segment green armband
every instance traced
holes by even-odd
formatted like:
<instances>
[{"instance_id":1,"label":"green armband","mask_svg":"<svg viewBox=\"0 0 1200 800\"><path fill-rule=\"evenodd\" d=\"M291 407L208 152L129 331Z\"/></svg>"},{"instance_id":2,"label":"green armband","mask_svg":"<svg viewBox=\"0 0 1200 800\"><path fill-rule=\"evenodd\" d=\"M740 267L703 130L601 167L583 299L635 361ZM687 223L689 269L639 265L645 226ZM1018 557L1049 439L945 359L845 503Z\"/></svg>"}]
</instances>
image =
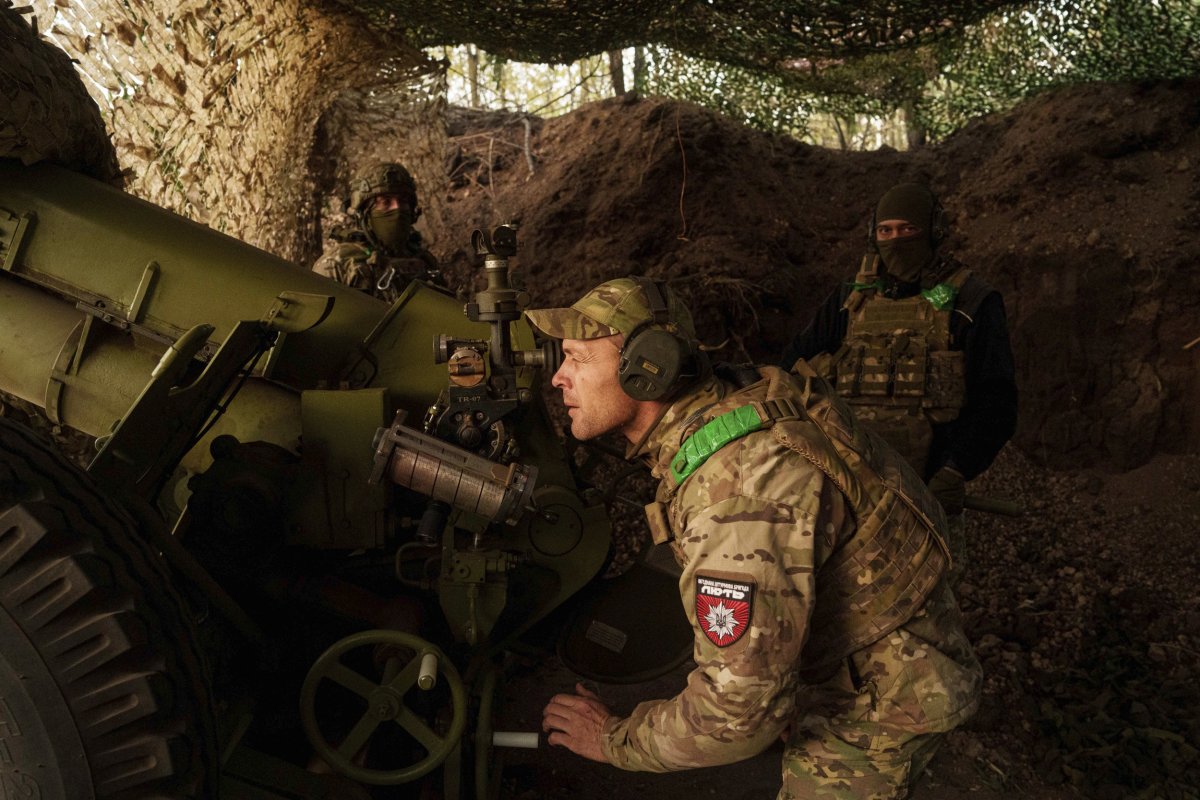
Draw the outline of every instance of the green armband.
<instances>
[{"instance_id":1,"label":"green armband","mask_svg":"<svg viewBox=\"0 0 1200 800\"><path fill-rule=\"evenodd\" d=\"M697 469L713 454L730 442L763 427L764 422L754 406L747 405L722 414L708 422L685 441L671 463L671 472L677 483L681 483Z\"/></svg>"},{"instance_id":2,"label":"green armband","mask_svg":"<svg viewBox=\"0 0 1200 800\"><path fill-rule=\"evenodd\" d=\"M920 292L936 310L943 311L953 306L958 290L955 286L949 283L941 283L929 289Z\"/></svg>"}]
</instances>

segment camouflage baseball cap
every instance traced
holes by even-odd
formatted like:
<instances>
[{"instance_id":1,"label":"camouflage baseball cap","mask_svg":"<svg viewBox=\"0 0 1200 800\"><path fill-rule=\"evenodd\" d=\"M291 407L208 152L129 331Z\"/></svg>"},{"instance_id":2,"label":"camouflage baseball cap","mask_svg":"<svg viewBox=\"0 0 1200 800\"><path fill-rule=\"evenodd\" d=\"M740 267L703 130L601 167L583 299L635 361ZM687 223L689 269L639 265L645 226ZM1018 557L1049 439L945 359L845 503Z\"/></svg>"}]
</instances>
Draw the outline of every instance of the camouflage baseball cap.
<instances>
[{"instance_id":1,"label":"camouflage baseball cap","mask_svg":"<svg viewBox=\"0 0 1200 800\"><path fill-rule=\"evenodd\" d=\"M642 284L634 278L619 278L604 282L587 293L569 308L556 308L525 311L526 315L535 327L550 337L560 339L593 339L622 334L627 336L640 324L655 318ZM696 336L690 312L674 292L659 283L667 308L667 327L694 341Z\"/></svg>"}]
</instances>

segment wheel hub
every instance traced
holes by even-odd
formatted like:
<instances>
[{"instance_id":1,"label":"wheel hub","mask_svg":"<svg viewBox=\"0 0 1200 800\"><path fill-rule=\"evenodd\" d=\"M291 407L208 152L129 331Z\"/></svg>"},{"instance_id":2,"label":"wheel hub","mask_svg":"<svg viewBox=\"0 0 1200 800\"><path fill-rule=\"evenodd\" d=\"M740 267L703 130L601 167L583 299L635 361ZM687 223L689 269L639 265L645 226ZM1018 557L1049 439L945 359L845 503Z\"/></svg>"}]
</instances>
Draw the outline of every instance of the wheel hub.
<instances>
[{"instance_id":1,"label":"wheel hub","mask_svg":"<svg viewBox=\"0 0 1200 800\"><path fill-rule=\"evenodd\" d=\"M387 686L381 686L372 693L368 702L369 706L380 721L395 720L403 706L403 702L398 692Z\"/></svg>"}]
</instances>

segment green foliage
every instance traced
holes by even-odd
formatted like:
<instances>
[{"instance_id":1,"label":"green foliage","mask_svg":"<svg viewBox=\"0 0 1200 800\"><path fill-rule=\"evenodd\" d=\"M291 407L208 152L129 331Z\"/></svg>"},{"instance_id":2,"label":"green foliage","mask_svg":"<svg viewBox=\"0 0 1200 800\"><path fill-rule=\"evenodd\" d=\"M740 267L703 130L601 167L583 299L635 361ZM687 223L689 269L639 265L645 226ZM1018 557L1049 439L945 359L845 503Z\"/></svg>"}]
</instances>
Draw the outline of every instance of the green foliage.
<instances>
[{"instance_id":1,"label":"green foliage","mask_svg":"<svg viewBox=\"0 0 1200 800\"><path fill-rule=\"evenodd\" d=\"M904 146L906 134L929 140L941 140L979 115L1002 111L1041 90L1065 83L1169 78L1200 75L1200 0L1040 0L1023 4L1006 4L982 20L945 33L873 50L851 50L807 58L780 57L778 48L755 49L746 41L743 55L719 60L685 54L684 48L649 45L644 48L645 71L636 70L633 48L626 50L627 84L643 94L661 95L698 103L758 129L840 147ZM586 100L613 94L606 59L601 53L565 66L526 64L481 54L487 81L479 89L485 105L550 115L568 111ZM455 76L464 81L461 58L451 57L452 97Z\"/></svg>"},{"instance_id":2,"label":"green foliage","mask_svg":"<svg viewBox=\"0 0 1200 800\"><path fill-rule=\"evenodd\" d=\"M926 85L917 105L922 120L935 138L942 138L976 116L1004 109L1045 88L1067 83L1172 78L1200 74L1200 5L1193 0L1044 0L1015 11L1001 12L957 38L934 45L940 73Z\"/></svg>"},{"instance_id":3,"label":"green foliage","mask_svg":"<svg viewBox=\"0 0 1200 800\"><path fill-rule=\"evenodd\" d=\"M808 134L807 124L813 110L811 97L796 95L778 76L756 70L688 57L678 52L658 47L647 48L648 75L643 92L673 97L706 106L759 129L787 133L799 138Z\"/></svg>"},{"instance_id":4,"label":"green foliage","mask_svg":"<svg viewBox=\"0 0 1200 800\"><path fill-rule=\"evenodd\" d=\"M773 70L754 70L657 50L649 82L650 92L701 103L757 128L811 138L815 114L851 121L857 114L883 119L902 107L913 115L908 124L918 126L932 139L942 139L976 116L1007 109L1020 100L1048 87L1077 82L1173 78L1200 74L1200 4L1194 0L1043 0L999 12L953 36L906 49L849 58L786 62Z\"/></svg>"},{"instance_id":5,"label":"green foliage","mask_svg":"<svg viewBox=\"0 0 1200 800\"><path fill-rule=\"evenodd\" d=\"M541 64L514 61L479 51L479 68L475 93L471 92L468 47L438 49L430 53L448 63L448 89L450 102L459 105L470 106L472 96L478 96L481 108L500 109L552 116L569 112L586 100L612 95L606 56L591 56L569 65Z\"/></svg>"}]
</instances>

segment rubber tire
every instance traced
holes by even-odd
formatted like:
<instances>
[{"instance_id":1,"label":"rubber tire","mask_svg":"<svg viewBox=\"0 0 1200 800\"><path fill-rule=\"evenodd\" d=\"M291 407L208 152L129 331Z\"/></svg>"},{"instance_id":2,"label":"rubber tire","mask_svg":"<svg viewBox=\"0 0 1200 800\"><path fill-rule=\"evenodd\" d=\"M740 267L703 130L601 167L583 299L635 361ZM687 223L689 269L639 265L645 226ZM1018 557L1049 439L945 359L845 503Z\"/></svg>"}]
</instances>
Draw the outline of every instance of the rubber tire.
<instances>
[{"instance_id":1,"label":"rubber tire","mask_svg":"<svg viewBox=\"0 0 1200 800\"><path fill-rule=\"evenodd\" d=\"M216 728L197 639L161 557L138 534L138 526L120 505L104 497L90 478L24 427L0 417L0 796L72 800L91 798L217 798Z\"/></svg>"}]
</instances>

